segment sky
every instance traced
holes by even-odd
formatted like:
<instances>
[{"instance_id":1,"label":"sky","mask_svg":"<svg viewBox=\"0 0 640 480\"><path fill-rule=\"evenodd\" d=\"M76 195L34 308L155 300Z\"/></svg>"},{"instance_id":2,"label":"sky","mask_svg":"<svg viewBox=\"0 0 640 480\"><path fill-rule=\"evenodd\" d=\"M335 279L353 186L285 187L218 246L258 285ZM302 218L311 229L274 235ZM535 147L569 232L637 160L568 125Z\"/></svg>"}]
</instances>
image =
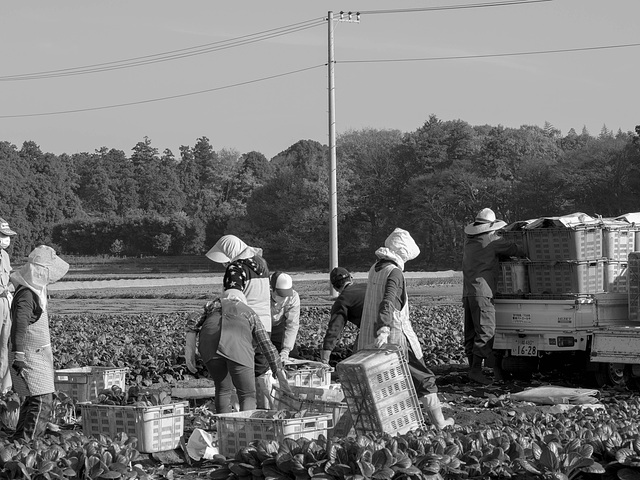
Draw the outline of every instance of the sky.
<instances>
[{"instance_id":1,"label":"sky","mask_svg":"<svg viewBox=\"0 0 640 480\"><path fill-rule=\"evenodd\" d=\"M597 135L602 129L632 131L640 122L639 94L640 62L640 0L353 0L349 1L251 0L228 2L205 0L58 0L33 0L26 2L0 0L3 21L0 35L0 139L21 147L24 141L33 141L45 152L70 154L114 147L130 155L133 147L147 137L160 153L169 148L179 158L179 146L194 146L198 138L207 137L215 150L258 151L270 159L300 140L313 140L329 145L329 97L328 93L329 11L333 12L335 127L337 134L368 128L416 131L432 114L445 121L462 119L470 124L514 127L551 124L565 135L571 128ZM338 12L361 12L359 21L339 21Z\"/></svg>"}]
</instances>

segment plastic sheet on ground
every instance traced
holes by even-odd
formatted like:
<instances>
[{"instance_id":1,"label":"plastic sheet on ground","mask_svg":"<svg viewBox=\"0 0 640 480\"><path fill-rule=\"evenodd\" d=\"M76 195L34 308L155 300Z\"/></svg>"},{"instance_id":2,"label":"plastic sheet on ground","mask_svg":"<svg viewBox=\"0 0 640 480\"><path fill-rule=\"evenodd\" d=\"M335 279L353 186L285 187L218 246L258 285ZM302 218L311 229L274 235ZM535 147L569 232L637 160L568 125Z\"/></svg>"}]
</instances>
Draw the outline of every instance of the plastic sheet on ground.
<instances>
[{"instance_id":1,"label":"plastic sheet on ground","mask_svg":"<svg viewBox=\"0 0 640 480\"><path fill-rule=\"evenodd\" d=\"M521 392L513 393L509 396L512 400L521 401L526 401L539 404L546 405L568 404L573 405L591 405L599 403L599 391L594 389L571 388L550 385L527 389Z\"/></svg>"}]
</instances>

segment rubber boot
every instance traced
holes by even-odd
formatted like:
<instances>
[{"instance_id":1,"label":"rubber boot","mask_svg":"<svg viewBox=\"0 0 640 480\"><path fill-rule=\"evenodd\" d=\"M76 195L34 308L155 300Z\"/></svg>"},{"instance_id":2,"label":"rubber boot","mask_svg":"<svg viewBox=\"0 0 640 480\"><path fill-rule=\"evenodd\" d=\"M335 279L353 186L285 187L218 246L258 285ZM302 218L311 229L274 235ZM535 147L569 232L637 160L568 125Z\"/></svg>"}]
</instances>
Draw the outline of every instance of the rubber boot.
<instances>
[{"instance_id":1,"label":"rubber boot","mask_svg":"<svg viewBox=\"0 0 640 480\"><path fill-rule=\"evenodd\" d=\"M504 371L502 367L503 357L501 353L496 353L494 350L493 355L494 359L493 374L493 378L494 382L506 382L511 380L511 375L507 372Z\"/></svg>"},{"instance_id":2,"label":"rubber boot","mask_svg":"<svg viewBox=\"0 0 640 480\"><path fill-rule=\"evenodd\" d=\"M431 423L440 430L447 426L454 425L455 422L453 418L449 418L445 419L443 415L440 402L437 393L432 393L420 398L428 414Z\"/></svg>"},{"instance_id":3,"label":"rubber boot","mask_svg":"<svg viewBox=\"0 0 640 480\"><path fill-rule=\"evenodd\" d=\"M471 367L468 373L468 378L473 381L484 385L488 385L492 383L490 379L484 375L482 371L483 357L477 356L479 355L474 355Z\"/></svg>"}]
</instances>

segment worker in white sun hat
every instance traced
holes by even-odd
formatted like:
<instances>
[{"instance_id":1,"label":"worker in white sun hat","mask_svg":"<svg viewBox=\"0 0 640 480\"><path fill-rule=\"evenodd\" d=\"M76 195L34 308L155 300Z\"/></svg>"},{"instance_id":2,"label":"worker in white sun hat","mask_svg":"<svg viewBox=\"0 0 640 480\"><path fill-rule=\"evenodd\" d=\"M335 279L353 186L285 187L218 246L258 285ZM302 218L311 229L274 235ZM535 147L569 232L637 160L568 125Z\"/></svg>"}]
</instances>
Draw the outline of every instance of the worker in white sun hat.
<instances>
[{"instance_id":1,"label":"worker in white sun hat","mask_svg":"<svg viewBox=\"0 0 640 480\"><path fill-rule=\"evenodd\" d=\"M462 267L463 275L464 337L464 348L470 367L467 378L477 383L487 385L493 381L482 373L483 362L494 355L493 346L495 331L495 312L494 299L500 256L513 257L524 257L525 253L517 244L501 237L495 232L506 226L506 222L497 219L492 209L484 208L477 215L473 223L465 227L464 232L466 236L463 253ZM494 381L504 381L506 377L501 366L502 358L496 356L493 369Z\"/></svg>"},{"instance_id":2,"label":"worker in white sun hat","mask_svg":"<svg viewBox=\"0 0 640 480\"><path fill-rule=\"evenodd\" d=\"M270 276L271 298L271 307L272 323L271 340L274 345L280 354L281 360L285 364L294 348L299 328L300 312L300 299L298 294L293 288L293 284L291 276L282 272L276 271Z\"/></svg>"},{"instance_id":3,"label":"worker in white sun hat","mask_svg":"<svg viewBox=\"0 0 640 480\"><path fill-rule=\"evenodd\" d=\"M225 235L219 239L213 247L207 252L206 257L215 262L223 264L226 268L223 280L223 290L237 289L245 295L248 304L259 317L266 331L270 336L271 328L271 320L269 284L269 272L267 263L262 256L262 249L249 246L235 235ZM255 359L255 366L257 401L257 409L269 409L271 405L271 390L273 381L268 361L262 352L256 350Z\"/></svg>"}]
</instances>

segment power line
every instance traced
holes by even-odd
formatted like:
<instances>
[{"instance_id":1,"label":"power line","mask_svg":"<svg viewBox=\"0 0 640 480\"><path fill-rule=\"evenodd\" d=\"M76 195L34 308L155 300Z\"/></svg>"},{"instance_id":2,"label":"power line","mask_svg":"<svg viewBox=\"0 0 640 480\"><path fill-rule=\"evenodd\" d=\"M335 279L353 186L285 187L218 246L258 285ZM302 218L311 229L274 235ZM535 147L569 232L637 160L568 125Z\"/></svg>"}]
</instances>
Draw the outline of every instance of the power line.
<instances>
[{"instance_id":1,"label":"power line","mask_svg":"<svg viewBox=\"0 0 640 480\"><path fill-rule=\"evenodd\" d=\"M135 67L190 57L250 44L320 26L325 24L324 19L316 19L302 22L222 41L210 43L192 47L127 59L69 68L23 74L0 76L0 81L17 81L43 79L88 74Z\"/></svg>"},{"instance_id":2,"label":"power line","mask_svg":"<svg viewBox=\"0 0 640 480\"><path fill-rule=\"evenodd\" d=\"M360 14L365 14L369 15L374 14L405 13L433 11L455 10L464 9L506 6L540 3L554 1L552 0L510 0L510 1L469 4L463 4L446 6L426 7L417 8L399 9L373 10L367 11L359 11Z\"/></svg>"},{"instance_id":3,"label":"power line","mask_svg":"<svg viewBox=\"0 0 640 480\"><path fill-rule=\"evenodd\" d=\"M459 60L468 59L491 58L516 56L537 55L559 53L563 53L621 48L638 47L640 43L634 43L630 44L623 44L588 47L583 47L548 50L543 50L523 52L500 53L492 54L464 55L458 56L430 57L416 58L394 59L351 60L346 60L338 61L335 63L378 63L401 62L435 61L448 60Z\"/></svg>"},{"instance_id":4,"label":"power line","mask_svg":"<svg viewBox=\"0 0 640 480\"><path fill-rule=\"evenodd\" d=\"M109 109L150 103L191 96L218 91L287 76L326 66L326 63L300 69L251 80L208 89L139 101L78 109L48 112L28 114L0 115L0 119L19 118L57 115ZM454 60L518 56L586 51L620 48L639 47L640 43L626 44L547 50L475 55L402 59L353 60L336 61L336 63L379 63L398 62Z\"/></svg>"},{"instance_id":5,"label":"power line","mask_svg":"<svg viewBox=\"0 0 640 480\"><path fill-rule=\"evenodd\" d=\"M49 112L28 114L6 115L0 115L0 119L35 117L57 115L102 110L130 106L145 104L197 95L255 83L299 73L322 67L326 67L326 63L317 65L283 73L237 83L198 91L138 101L95 107Z\"/></svg>"}]
</instances>

